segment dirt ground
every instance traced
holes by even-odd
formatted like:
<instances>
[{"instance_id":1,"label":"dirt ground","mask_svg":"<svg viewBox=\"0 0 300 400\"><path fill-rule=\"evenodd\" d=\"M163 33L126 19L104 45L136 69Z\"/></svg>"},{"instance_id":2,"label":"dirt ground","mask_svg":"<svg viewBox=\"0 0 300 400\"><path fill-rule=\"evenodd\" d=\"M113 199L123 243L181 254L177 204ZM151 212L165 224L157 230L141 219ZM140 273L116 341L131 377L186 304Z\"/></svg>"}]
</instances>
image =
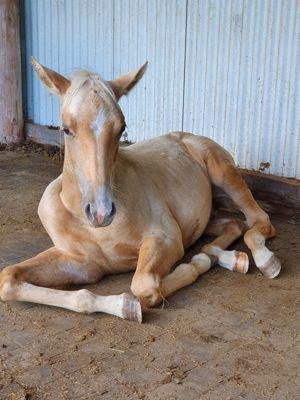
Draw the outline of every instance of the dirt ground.
<instances>
[{"instance_id":1,"label":"dirt ground","mask_svg":"<svg viewBox=\"0 0 300 400\"><path fill-rule=\"evenodd\" d=\"M250 271L246 276L215 267L191 286L176 293L163 308L159 307L148 312L141 325L103 314L81 315L61 309L23 303L0 303L0 399L88 399L203 400L267 399L278 400L300 399L300 295L300 226L293 220L288 221L278 216L273 219L279 235L268 243L282 261L283 269L279 278L271 281L262 276L251 260ZM42 149L31 152L21 148L16 151L0 151L0 268L23 260L50 246L50 240L40 224L36 210L41 195L47 184L60 173L61 167L58 157L46 157ZM99 284L90 287L96 294L115 294L128 291L132 273L104 278ZM198 242L187 254L188 259L199 250L202 243ZM247 251L241 240L235 247Z\"/></svg>"}]
</instances>

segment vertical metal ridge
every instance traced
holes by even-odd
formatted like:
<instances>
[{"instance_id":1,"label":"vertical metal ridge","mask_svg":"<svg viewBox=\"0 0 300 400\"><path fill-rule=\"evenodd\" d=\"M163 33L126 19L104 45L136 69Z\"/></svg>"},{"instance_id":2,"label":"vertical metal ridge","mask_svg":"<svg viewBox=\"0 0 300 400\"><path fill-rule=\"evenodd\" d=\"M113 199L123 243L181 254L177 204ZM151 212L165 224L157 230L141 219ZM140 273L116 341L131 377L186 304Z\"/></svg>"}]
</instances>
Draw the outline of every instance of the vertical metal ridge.
<instances>
[{"instance_id":1,"label":"vertical metal ridge","mask_svg":"<svg viewBox=\"0 0 300 400\"><path fill-rule=\"evenodd\" d=\"M283 131L285 132L283 143L281 169L281 175L288 174L294 175L296 172L296 163L291 165L285 161L291 159L287 155L292 156L293 152L288 150L295 146L297 149L297 143L292 139L295 137L290 125L291 125L291 117L289 113L289 107L293 100L294 95L293 92L293 83L300 79L295 74L291 74L296 63L296 59L292 56L297 52L297 46L299 50L300 42L300 31L298 37L298 47L295 39L297 36L295 31L296 23L296 3L291 3L291 7L289 9L289 17L287 17L289 34L288 35L289 39L288 41L289 45L286 51L286 56L288 60L292 60L286 65L286 74L289 78L286 89L286 96L287 100L285 106L285 115ZM290 143L289 147L286 145ZM296 103L294 106L296 107Z\"/></svg>"},{"instance_id":2,"label":"vertical metal ridge","mask_svg":"<svg viewBox=\"0 0 300 400\"><path fill-rule=\"evenodd\" d=\"M300 137L299 139L300 125L299 107L300 101L300 81L299 77L300 65L300 44L299 46L300 38L300 4L298 1L295 5L295 13L294 38L294 48L292 52L293 56L291 63L292 67L291 84L292 89L291 100L289 103L289 115L287 133L292 132L293 142L288 148L291 151L287 151L287 156L288 158L293 155L292 159L296 159L296 163L292 163L292 166L287 169L288 174L292 176L300 176Z\"/></svg>"},{"instance_id":3,"label":"vertical metal ridge","mask_svg":"<svg viewBox=\"0 0 300 400\"><path fill-rule=\"evenodd\" d=\"M266 154L266 147L264 150L264 158L261 160L261 147L263 135L262 128L262 119L264 115L263 110L265 98L265 73L267 65L266 61L267 53L268 39L267 41L269 27L270 13L269 6L270 8L270 2L262 2L264 3L262 7L264 6L262 16L263 17L262 24L263 29L261 29L262 36L261 39L261 45L260 50L257 54L258 58L257 62L259 63L259 78L258 78L260 82L259 87L259 100L260 104L259 109L257 106L257 114L256 135L257 139L255 145L255 149L253 153L251 153L255 155L255 163L258 169L261 162L269 162L268 158L268 154ZM259 61L264 59L264 62ZM267 160L265 157L267 155Z\"/></svg>"}]
</instances>

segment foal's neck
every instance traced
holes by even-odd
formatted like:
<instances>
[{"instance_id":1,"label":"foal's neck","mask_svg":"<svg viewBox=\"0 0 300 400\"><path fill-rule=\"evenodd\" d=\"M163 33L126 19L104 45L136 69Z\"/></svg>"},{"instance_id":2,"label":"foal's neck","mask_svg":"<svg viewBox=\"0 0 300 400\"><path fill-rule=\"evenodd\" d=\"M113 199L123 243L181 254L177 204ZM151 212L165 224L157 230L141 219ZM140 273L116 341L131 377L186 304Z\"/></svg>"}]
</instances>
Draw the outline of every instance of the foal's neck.
<instances>
[{"instance_id":1,"label":"foal's neck","mask_svg":"<svg viewBox=\"0 0 300 400\"><path fill-rule=\"evenodd\" d=\"M62 175L62 185L61 198L65 207L67 208L69 212L78 216L82 216L82 197L77 181L76 177L74 173L74 168L70 160L68 145L69 144L65 143L65 148L63 168Z\"/></svg>"}]
</instances>

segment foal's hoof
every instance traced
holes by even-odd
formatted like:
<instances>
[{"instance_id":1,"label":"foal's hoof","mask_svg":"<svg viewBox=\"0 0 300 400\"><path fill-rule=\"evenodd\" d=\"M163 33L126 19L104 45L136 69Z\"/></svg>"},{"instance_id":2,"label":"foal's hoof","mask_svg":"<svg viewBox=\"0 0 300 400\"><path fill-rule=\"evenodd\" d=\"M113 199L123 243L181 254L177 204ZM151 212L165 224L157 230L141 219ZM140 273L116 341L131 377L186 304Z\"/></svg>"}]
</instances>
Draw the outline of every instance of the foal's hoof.
<instances>
[{"instance_id":1,"label":"foal's hoof","mask_svg":"<svg viewBox=\"0 0 300 400\"><path fill-rule=\"evenodd\" d=\"M123 296L123 304L122 313L123 317L121 318L126 319L131 321L135 321L141 323L142 323L142 312L141 305L137 297L136 297L129 293L124 293Z\"/></svg>"},{"instance_id":2,"label":"foal's hoof","mask_svg":"<svg viewBox=\"0 0 300 400\"><path fill-rule=\"evenodd\" d=\"M248 272L249 264L249 259L247 254L243 252L235 251L234 250L236 259L235 264L233 267L233 271L242 273L246 274Z\"/></svg>"},{"instance_id":3,"label":"foal's hoof","mask_svg":"<svg viewBox=\"0 0 300 400\"><path fill-rule=\"evenodd\" d=\"M271 279L272 279L278 276L281 270L281 265L279 259L274 255L272 255L270 259L265 263L261 266L258 267L263 274L265 276Z\"/></svg>"}]
</instances>

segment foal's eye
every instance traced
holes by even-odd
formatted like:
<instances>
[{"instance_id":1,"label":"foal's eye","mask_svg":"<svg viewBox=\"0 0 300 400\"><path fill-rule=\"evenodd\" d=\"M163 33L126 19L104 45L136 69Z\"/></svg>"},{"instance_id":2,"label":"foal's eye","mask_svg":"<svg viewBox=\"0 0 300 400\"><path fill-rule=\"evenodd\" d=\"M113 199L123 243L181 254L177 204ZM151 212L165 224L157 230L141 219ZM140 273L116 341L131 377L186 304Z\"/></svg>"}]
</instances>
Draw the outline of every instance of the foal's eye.
<instances>
[{"instance_id":1,"label":"foal's eye","mask_svg":"<svg viewBox=\"0 0 300 400\"><path fill-rule=\"evenodd\" d=\"M69 136L74 136L72 132L67 128L63 128L64 133Z\"/></svg>"}]
</instances>

